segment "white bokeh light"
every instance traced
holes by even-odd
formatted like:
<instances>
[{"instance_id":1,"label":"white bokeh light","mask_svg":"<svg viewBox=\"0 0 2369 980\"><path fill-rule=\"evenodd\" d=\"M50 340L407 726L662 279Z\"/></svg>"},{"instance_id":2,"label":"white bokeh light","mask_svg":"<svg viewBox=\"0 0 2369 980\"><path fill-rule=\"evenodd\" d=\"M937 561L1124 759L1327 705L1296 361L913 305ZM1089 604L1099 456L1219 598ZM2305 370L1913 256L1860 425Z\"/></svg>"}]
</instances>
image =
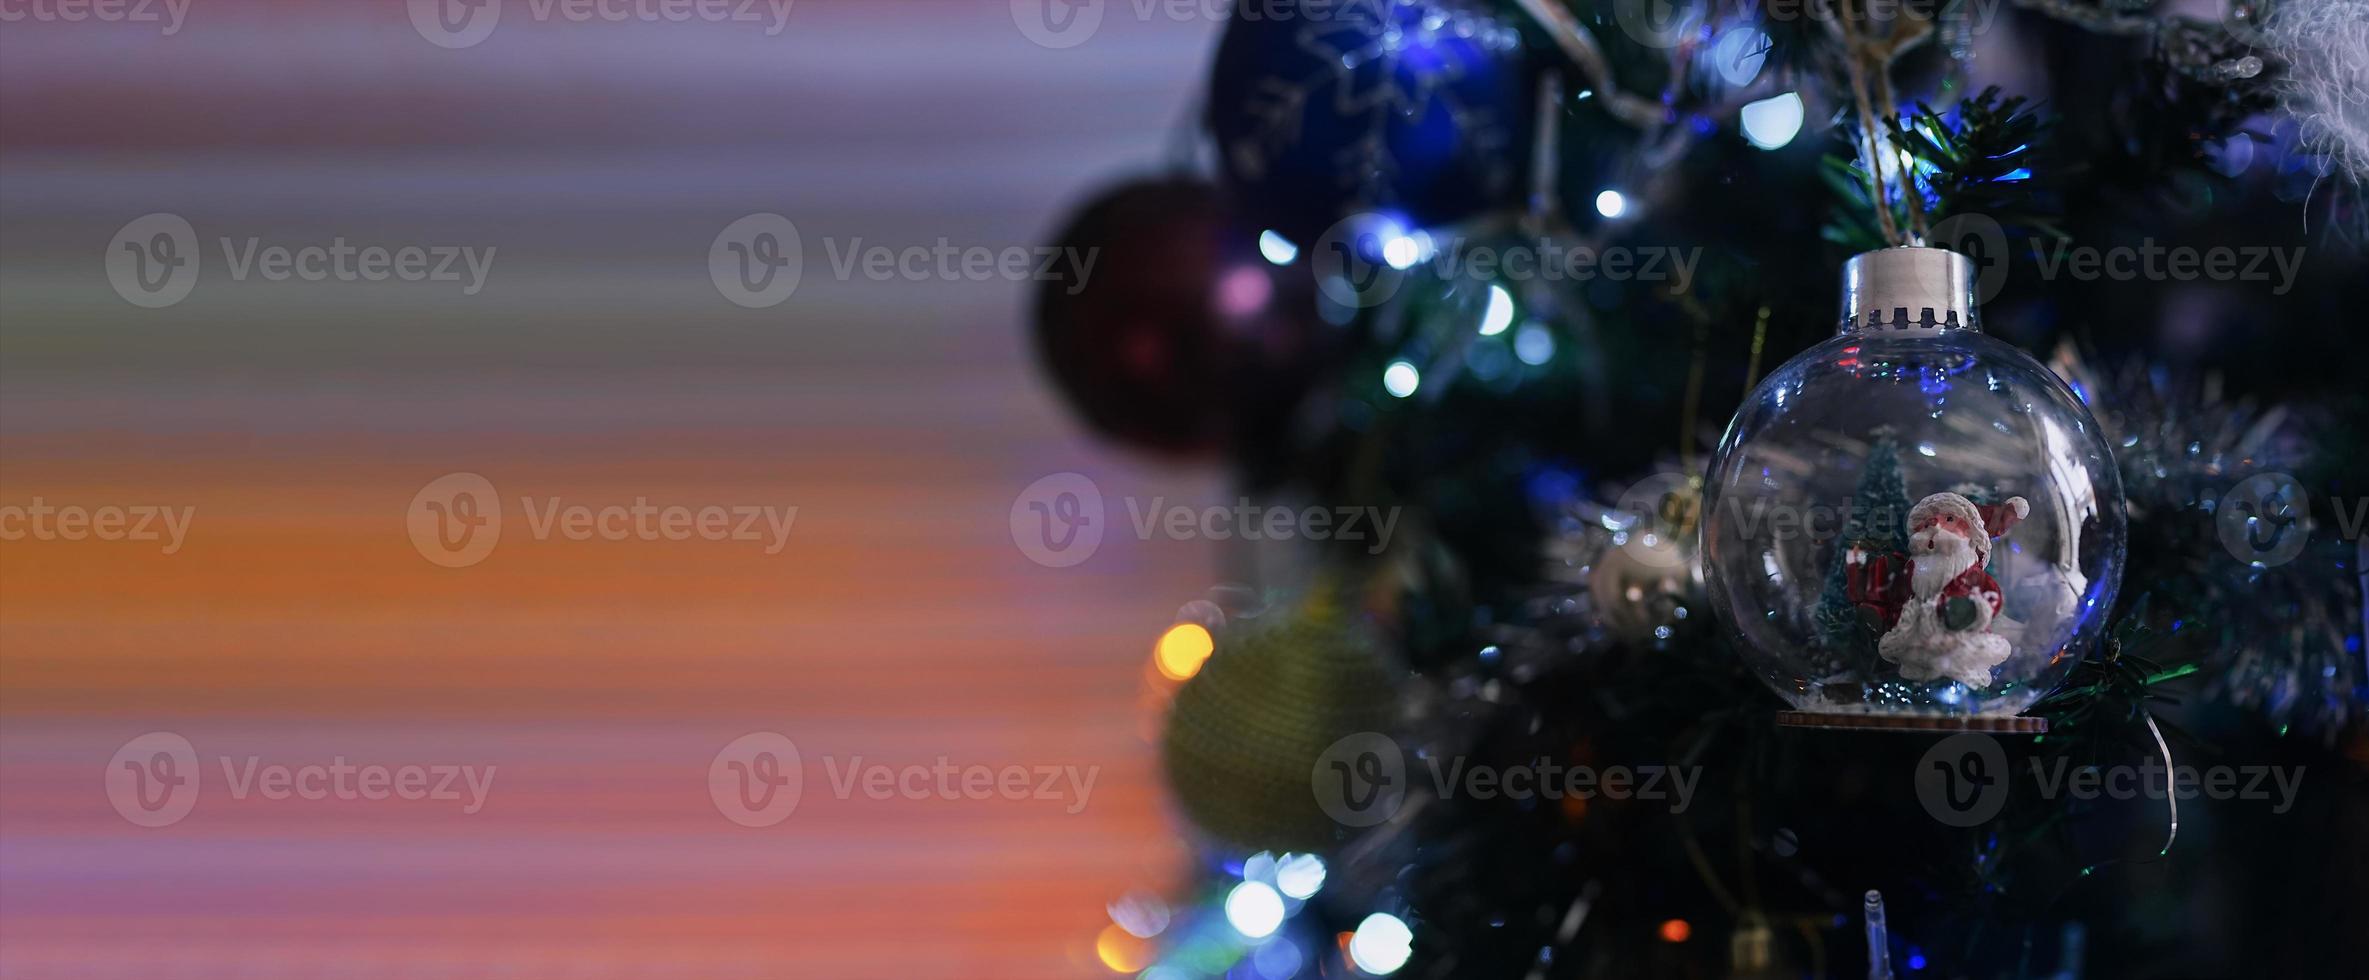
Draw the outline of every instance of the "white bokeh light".
<instances>
[{"instance_id":1,"label":"white bokeh light","mask_svg":"<svg viewBox=\"0 0 2369 980\"><path fill-rule=\"evenodd\" d=\"M1261 939L1274 933L1285 919L1286 910L1282 897L1269 885L1254 881L1246 881L1234 887L1225 900L1223 908L1227 921L1239 932L1249 939Z\"/></svg>"},{"instance_id":2,"label":"white bokeh light","mask_svg":"<svg viewBox=\"0 0 2369 980\"><path fill-rule=\"evenodd\" d=\"M1743 132L1749 142L1762 150L1775 150L1788 145L1800 131L1804 118L1804 105L1798 93L1787 93L1745 105L1740 113Z\"/></svg>"},{"instance_id":3,"label":"white bokeh light","mask_svg":"<svg viewBox=\"0 0 2369 980\"><path fill-rule=\"evenodd\" d=\"M1412 933L1408 926L1395 916L1385 913L1374 913L1361 922L1352 936L1348 949L1351 960L1358 969L1373 975L1387 975L1403 967L1411 957Z\"/></svg>"},{"instance_id":4,"label":"white bokeh light","mask_svg":"<svg viewBox=\"0 0 2369 980\"><path fill-rule=\"evenodd\" d=\"M1265 230L1260 233L1258 244L1261 255L1271 263L1280 266L1289 264L1295 260L1300 252L1298 246L1274 230Z\"/></svg>"},{"instance_id":5,"label":"white bokeh light","mask_svg":"<svg viewBox=\"0 0 2369 980\"><path fill-rule=\"evenodd\" d=\"M1287 897L1302 900L1310 898L1320 890L1326 878L1326 868L1321 859L1314 854L1291 854L1285 856L1278 864L1276 871L1276 886Z\"/></svg>"},{"instance_id":6,"label":"white bokeh light","mask_svg":"<svg viewBox=\"0 0 2369 980\"><path fill-rule=\"evenodd\" d=\"M1489 297L1479 333L1484 336L1493 336L1504 332L1513 322L1515 315L1514 299L1502 285L1490 284Z\"/></svg>"},{"instance_id":7,"label":"white bokeh light","mask_svg":"<svg viewBox=\"0 0 2369 980\"><path fill-rule=\"evenodd\" d=\"M1757 78L1763 67L1769 47L1769 37L1764 33L1751 27L1738 27L1721 36L1710 51L1712 65L1728 85L1739 88L1747 85Z\"/></svg>"},{"instance_id":8,"label":"white bokeh light","mask_svg":"<svg viewBox=\"0 0 2369 980\"><path fill-rule=\"evenodd\" d=\"M1535 322L1524 326L1516 333L1514 347L1517 358L1527 365L1540 366L1551 360L1555 352L1555 341L1550 331Z\"/></svg>"}]
</instances>

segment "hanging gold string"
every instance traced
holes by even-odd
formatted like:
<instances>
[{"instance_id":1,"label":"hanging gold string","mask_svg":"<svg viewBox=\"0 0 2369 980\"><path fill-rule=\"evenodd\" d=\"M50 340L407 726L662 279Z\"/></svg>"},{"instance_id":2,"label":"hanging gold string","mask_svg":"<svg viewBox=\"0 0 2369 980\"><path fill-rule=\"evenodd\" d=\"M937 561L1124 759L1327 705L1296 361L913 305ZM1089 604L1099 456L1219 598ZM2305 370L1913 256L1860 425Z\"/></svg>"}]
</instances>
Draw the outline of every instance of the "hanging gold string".
<instances>
[{"instance_id":1,"label":"hanging gold string","mask_svg":"<svg viewBox=\"0 0 2369 980\"><path fill-rule=\"evenodd\" d=\"M1908 206L1909 218L1915 244L1925 244L1930 238L1921 190L1917 184L1913 161L1904 153L1894 153L1890 160L1898 166L1900 191ZM1898 106L1890 78L1890 72L1888 63L1879 64L1874 74L1876 96L1888 113L1894 111Z\"/></svg>"},{"instance_id":2,"label":"hanging gold string","mask_svg":"<svg viewBox=\"0 0 2369 980\"><path fill-rule=\"evenodd\" d=\"M1867 64L1870 48L1858 29L1856 8L1851 0L1842 0L1840 26L1844 42L1846 76L1854 98L1859 122L1861 150L1866 168L1868 185L1878 224L1887 245L1897 246L1905 243L1893 214L1884 183L1882 130L1874 110L1867 77ZM1887 71L1888 60L1875 62L1879 71Z\"/></svg>"},{"instance_id":3,"label":"hanging gold string","mask_svg":"<svg viewBox=\"0 0 2369 980\"><path fill-rule=\"evenodd\" d=\"M1931 236L1921 194L1913 170L1914 165L1894 152L1889 121L1897 100L1890 79L1890 67L1899 54L1934 35L1933 23L1903 11L1880 37L1862 33L1853 0L1842 0L1841 14L1835 27L1843 44L1845 72L1854 96L1877 222L1889 245L1907 244L1910 235L1920 244ZM1908 227L1905 234L1885 188L1896 183L1906 206ZM1882 117L1875 112L1878 103L1886 112Z\"/></svg>"}]
</instances>

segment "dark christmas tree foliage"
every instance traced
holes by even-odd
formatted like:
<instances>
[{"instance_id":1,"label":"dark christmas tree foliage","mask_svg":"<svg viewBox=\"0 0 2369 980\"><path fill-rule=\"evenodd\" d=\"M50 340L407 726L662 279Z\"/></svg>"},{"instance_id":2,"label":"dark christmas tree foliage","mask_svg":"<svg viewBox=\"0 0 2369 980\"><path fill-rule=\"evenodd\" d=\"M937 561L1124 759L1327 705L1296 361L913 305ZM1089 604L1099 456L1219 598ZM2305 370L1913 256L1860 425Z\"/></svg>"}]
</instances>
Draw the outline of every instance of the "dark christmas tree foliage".
<instances>
[{"instance_id":1,"label":"dark christmas tree foliage","mask_svg":"<svg viewBox=\"0 0 2369 980\"><path fill-rule=\"evenodd\" d=\"M2227 27L2157 6L2030 0L1977 17L1970 5L1845 3L1784 17L1771 6L1517 0L1498 12L1523 21L1522 65L1491 65L1506 78L1552 77L1536 146L1504 148L1500 164L1537 170L1529 207L1449 208L1328 259L1302 253L1278 263L1317 296L1352 274L1395 284L1380 301L1315 303L1342 335L1327 372L1267 452L1233 456L1241 485L1266 498L1400 510L1406 533L1382 554L1346 540L1307 544L1287 562L1241 560L1270 589L1304 588L1309 568L1367 583L1368 613L1413 671L1397 682L1403 709L1370 729L1403 749L1405 805L1384 823L1306 833L1306 799L1258 807L1199 759L1171 771L1186 816L1267 864L1218 849L1206 915L1224 923L1232 888L1273 886L1281 850L1324 851L1328 877L1275 934L1306 954L1297 975L1441 978L2364 976L2350 924L2369 912L2369 695L2360 504L2369 489L2359 312L2369 300L2359 178L2326 98L2328 74L2369 69L2299 39L2290 16L2324 27L2349 0L2238 5ZM1782 728L1766 674L1748 667L1703 595L1702 455L1755 380L1836 332L1835 270L1853 253L1907 245L1952 248L1972 259L1985 332L2044 359L2113 457L2083 485L2116 488L2129 507L2126 544L2070 514L2062 548L2121 548L2120 597L2071 611L2101 639L2041 651L2062 680L2009 722L1969 710L1915 732ZM1868 666L1909 581L1911 504L1944 489L1997 509L2025 487L1910 480L1936 447L1888 437L1860 442L1844 519L1801 577L1813 600L1761 614L1811 622L1835 670ZM1593 276L1549 283L1468 264L1477 249L1692 254L1683 277ZM1177 699L1170 744L1210 738L1212 719L1313 708L1194 681ZM1169 976L1266 976L1248 934L1158 965ZM1221 73L1300 69L1305 45L1260 56L1233 24ZM1313 199L1243 216L1261 228L1307 229ZM2000 587L2008 629L2033 617L2034 590ZM2020 537L1973 570L2006 580ZM2059 438L2044 467L2075 467Z\"/></svg>"}]
</instances>

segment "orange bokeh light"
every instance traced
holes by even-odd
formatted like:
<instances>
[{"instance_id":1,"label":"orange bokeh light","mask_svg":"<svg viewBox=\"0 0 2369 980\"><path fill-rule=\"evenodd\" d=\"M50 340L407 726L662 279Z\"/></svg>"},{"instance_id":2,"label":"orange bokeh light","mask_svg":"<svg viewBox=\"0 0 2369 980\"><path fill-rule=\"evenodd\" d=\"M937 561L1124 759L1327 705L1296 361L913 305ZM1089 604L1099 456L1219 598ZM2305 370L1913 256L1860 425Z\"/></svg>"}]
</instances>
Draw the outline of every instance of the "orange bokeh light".
<instances>
[{"instance_id":1,"label":"orange bokeh light","mask_svg":"<svg viewBox=\"0 0 2369 980\"><path fill-rule=\"evenodd\" d=\"M1148 967L1152 959L1152 948L1150 943L1129 933L1116 924L1104 928L1096 939L1096 953L1103 965L1115 972L1125 974L1135 973Z\"/></svg>"},{"instance_id":2,"label":"orange bokeh light","mask_svg":"<svg viewBox=\"0 0 2369 980\"><path fill-rule=\"evenodd\" d=\"M1193 623L1180 623L1168 629L1156 643L1154 659L1155 666L1164 677L1177 681L1189 679L1197 673L1214 648L1213 638L1205 627Z\"/></svg>"}]
</instances>

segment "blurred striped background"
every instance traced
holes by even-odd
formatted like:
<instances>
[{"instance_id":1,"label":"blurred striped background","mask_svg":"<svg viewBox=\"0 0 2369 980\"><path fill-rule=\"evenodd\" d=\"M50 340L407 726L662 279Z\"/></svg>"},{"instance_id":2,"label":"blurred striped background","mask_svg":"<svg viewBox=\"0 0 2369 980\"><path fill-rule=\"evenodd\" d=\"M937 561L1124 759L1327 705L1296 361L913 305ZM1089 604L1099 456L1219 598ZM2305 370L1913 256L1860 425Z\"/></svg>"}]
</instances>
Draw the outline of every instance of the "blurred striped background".
<instances>
[{"instance_id":1,"label":"blurred striped background","mask_svg":"<svg viewBox=\"0 0 2369 980\"><path fill-rule=\"evenodd\" d=\"M1111 536L1084 566L1040 568L1014 547L1006 516L1023 486L1064 469L1088 473L1108 496L1218 497L1214 476L1148 467L1080 437L1027 356L1023 283L835 278L827 248L1031 245L1093 183L1156 165L1219 24L1209 16L1143 18L1115 3L1087 43L1055 51L1029 42L1008 4L798 0L777 37L761 23L573 22L514 0L482 45L432 45L397 3L189 0L182 25L27 17L0 27L0 505L194 507L186 542L10 539L0 549L0 974L9 977L1040 977L1109 975L1092 949L1112 898L1172 882L1187 857L1161 800L1150 741L1159 701L1144 667L1152 638L1211 577L1206 544ZM798 508L781 554L745 542L534 540L514 508L493 555L471 568L438 568L412 547L405 513L428 481L461 470L485 475L505 499ZM482 292L449 283L235 281L221 238L275 245L463 245L496 252ZM260 763L496 766L486 803L235 798L221 766ZM1075 766L1097 775L1078 813L1068 800L837 799L824 764L932 765ZM709 245L728 222L757 211L790 217L806 245L803 283L785 304L749 310L725 301L707 273ZM707 789L717 750L752 730L789 735L805 760L802 803L785 823L752 829L725 819ZM119 228L151 211L179 214L197 230L201 271L188 298L162 310L133 306L111 288L104 259ZM118 746L153 730L185 736L202 762L196 808L169 827L135 827L111 805L105 778Z\"/></svg>"}]
</instances>

